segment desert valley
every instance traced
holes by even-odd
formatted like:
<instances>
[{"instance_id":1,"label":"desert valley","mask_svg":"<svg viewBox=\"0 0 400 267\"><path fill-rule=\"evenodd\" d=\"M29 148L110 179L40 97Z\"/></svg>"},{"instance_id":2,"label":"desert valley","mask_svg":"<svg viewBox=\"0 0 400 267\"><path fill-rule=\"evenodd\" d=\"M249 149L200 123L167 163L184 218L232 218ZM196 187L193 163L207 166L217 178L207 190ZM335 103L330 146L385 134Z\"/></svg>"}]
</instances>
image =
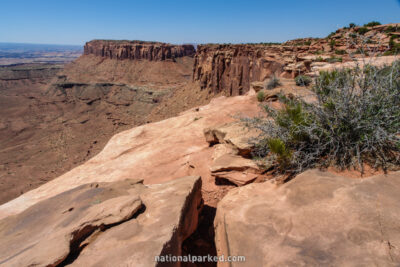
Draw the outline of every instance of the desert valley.
<instances>
[{"instance_id":1,"label":"desert valley","mask_svg":"<svg viewBox=\"0 0 400 267\"><path fill-rule=\"evenodd\" d=\"M400 103L400 23L379 24L353 25L338 29L325 38L302 38L279 43L215 44L173 44L158 42L118 40L89 40L80 52L70 52L55 59L23 62L4 60L0 72L0 266L327 266L398 266L400 262L400 125L397 108ZM376 121L370 135L350 142L338 137L338 127L344 135L357 130L338 126L355 119L352 125L364 127L364 112L381 119L382 125ZM368 103L388 103L384 108L363 104L348 117L336 115L357 106L364 94L371 98ZM382 76L389 79L381 88L393 90L385 94L365 93L362 88L375 89ZM190 257L200 257L191 262L167 260L169 256ZM352 88L351 96L332 92L333 88ZM280 128L273 132L269 126L273 117ZM328 124L332 132L313 128ZM339 117L332 127L332 119L321 112ZM350 152L343 148L358 143ZM343 99L343 107L336 103L335 99ZM229 255L237 260L224 261ZM351 74L358 78L347 82ZM383 110L390 115L379 117ZM383 137L374 144L376 135ZM321 152L316 145L326 148Z\"/></svg>"}]
</instances>

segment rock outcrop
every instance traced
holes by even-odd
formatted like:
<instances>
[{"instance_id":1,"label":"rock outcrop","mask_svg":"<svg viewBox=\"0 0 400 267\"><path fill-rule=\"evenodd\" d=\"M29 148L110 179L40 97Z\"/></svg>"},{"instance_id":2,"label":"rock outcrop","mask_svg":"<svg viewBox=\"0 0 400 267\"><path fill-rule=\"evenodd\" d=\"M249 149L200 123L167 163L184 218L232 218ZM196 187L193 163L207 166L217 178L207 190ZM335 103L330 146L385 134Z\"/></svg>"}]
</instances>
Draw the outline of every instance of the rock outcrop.
<instances>
[{"instance_id":1,"label":"rock outcrop","mask_svg":"<svg viewBox=\"0 0 400 267\"><path fill-rule=\"evenodd\" d=\"M400 201L398 193L400 189L400 172L387 175L383 175L362 179L350 179L333 174L316 170L311 170L299 175L284 185L278 186L269 182L249 185L232 190L219 202L214 223L216 230L216 245L218 255L231 256L246 256L246 262L220 262L218 266L363 266L396 266L400 264Z\"/></svg>"},{"instance_id":2,"label":"rock outcrop","mask_svg":"<svg viewBox=\"0 0 400 267\"><path fill-rule=\"evenodd\" d=\"M263 80L275 73L282 73L284 65L276 57L276 52L279 52L279 47L268 47L260 45L198 45L196 53L193 74L194 81L200 82L201 88L210 90L210 92L218 93L224 91L229 95L241 95L245 93L249 90L251 82L256 81Z\"/></svg>"},{"instance_id":3,"label":"rock outcrop","mask_svg":"<svg viewBox=\"0 0 400 267\"><path fill-rule=\"evenodd\" d=\"M84 47L84 55L93 55L113 59L124 60L122 59L137 60L162 61L169 60L174 60L179 57L192 56L195 54L195 50L194 46L189 44L185 45L175 45L157 42L132 41L106 40L92 40L94 41L87 42Z\"/></svg>"},{"instance_id":4,"label":"rock outcrop","mask_svg":"<svg viewBox=\"0 0 400 267\"><path fill-rule=\"evenodd\" d=\"M0 245L0 265L11 266L62 266L70 264L70 266L157 266L156 257L170 255L182 255L182 242L195 231L199 213L201 209L201 177L185 177L163 184L146 186L137 180L126 180L109 183L92 183L79 186L38 203L16 216L12 216L0 221L0 237L2 241Z\"/></svg>"}]
</instances>

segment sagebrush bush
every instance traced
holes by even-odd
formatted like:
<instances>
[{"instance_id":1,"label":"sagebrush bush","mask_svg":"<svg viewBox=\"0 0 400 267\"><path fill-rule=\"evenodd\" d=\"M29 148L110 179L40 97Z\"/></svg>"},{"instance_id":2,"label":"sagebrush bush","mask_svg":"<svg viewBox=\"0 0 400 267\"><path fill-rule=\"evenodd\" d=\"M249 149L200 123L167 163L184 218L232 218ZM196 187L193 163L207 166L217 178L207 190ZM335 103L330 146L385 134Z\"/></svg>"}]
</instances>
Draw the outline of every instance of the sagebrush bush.
<instances>
[{"instance_id":1,"label":"sagebrush bush","mask_svg":"<svg viewBox=\"0 0 400 267\"><path fill-rule=\"evenodd\" d=\"M304 75L300 75L295 78L295 82L297 86L309 86L311 84L312 80L310 77Z\"/></svg>"},{"instance_id":2,"label":"sagebrush bush","mask_svg":"<svg viewBox=\"0 0 400 267\"><path fill-rule=\"evenodd\" d=\"M319 167L337 166L343 169L353 167L363 172L364 163L385 170L389 167L400 166L400 60L390 66L376 67L368 65L362 69L358 67L354 69L338 70L331 72L321 72L315 83L313 90L316 96L316 102L307 103L300 98L279 98L285 106L281 109L265 108L268 116L255 118L244 119L249 127L259 128L261 135L254 140L256 145L254 156L263 157L268 163L273 159L275 164L282 172L295 173L300 172L308 168Z\"/></svg>"},{"instance_id":3,"label":"sagebrush bush","mask_svg":"<svg viewBox=\"0 0 400 267\"><path fill-rule=\"evenodd\" d=\"M266 84L266 89L273 89L281 85L280 79L275 76L272 76L268 81Z\"/></svg>"},{"instance_id":4,"label":"sagebrush bush","mask_svg":"<svg viewBox=\"0 0 400 267\"><path fill-rule=\"evenodd\" d=\"M263 91L259 91L257 94L257 99L259 102L263 102L265 98L265 95Z\"/></svg>"}]
</instances>

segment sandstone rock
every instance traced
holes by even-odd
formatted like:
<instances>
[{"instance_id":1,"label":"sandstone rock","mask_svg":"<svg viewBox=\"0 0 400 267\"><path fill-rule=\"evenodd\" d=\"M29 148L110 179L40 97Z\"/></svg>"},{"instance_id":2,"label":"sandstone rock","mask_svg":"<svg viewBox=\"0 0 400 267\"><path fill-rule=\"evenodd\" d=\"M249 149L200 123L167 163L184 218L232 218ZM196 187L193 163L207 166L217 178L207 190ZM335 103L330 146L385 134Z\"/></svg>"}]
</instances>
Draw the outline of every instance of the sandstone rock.
<instances>
[{"instance_id":1,"label":"sandstone rock","mask_svg":"<svg viewBox=\"0 0 400 267\"><path fill-rule=\"evenodd\" d=\"M250 139L257 137L260 133L254 129L250 129L240 122L233 122L227 124L216 127L212 127L204 129L204 134L207 142L211 145L219 143L222 144L228 144L232 146L238 150L238 154L245 156L249 156L254 146Z\"/></svg>"},{"instance_id":2,"label":"sandstone rock","mask_svg":"<svg viewBox=\"0 0 400 267\"><path fill-rule=\"evenodd\" d=\"M208 89L215 93L224 92L228 95L241 95L249 91L251 82L263 80L268 77L276 73L281 73L283 65L278 59L269 57L272 53L278 55L279 47L275 46L251 45L198 45L197 48L193 72L193 80L200 82L200 86L204 89Z\"/></svg>"},{"instance_id":3,"label":"sandstone rock","mask_svg":"<svg viewBox=\"0 0 400 267\"><path fill-rule=\"evenodd\" d=\"M238 149L233 146L229 144L217 144L213 147L214 149L212 156L212 160L215 160L220 157L226 154L234 155L238 155L239 152Z\"/></svg>"},{"instance_id":4,"label":"sandstone rock","mask_svg":"<svg viewBox=\"0 0 400 267\"><path fill-rule=\"evenodd\" d=\"M228 154L226 154L214 160L210 168L211 172L216 173L216 172L229 171L242 171L250 169L257 170L258 170L258 167L256 163L252 160L244 158L240 156Z\"/></svg>"},{"instance_id":5,"label":"sandstone rock","mask_svg":"<svg viewBox=\"0 0 400 267\"><path fill-rule=\"evenodd\" d=\"M220 262L217 266L359 266L396 266L400 264L400 201L398 193L400 189L400 172L355 180L316 170L311 170L299 175L289 182L280 186L270 183L252 184L230 191L219 204L215 221L217 253L226 257L230 255L242 255L246 257L246 263L226 263Z\"/></svg>"},{"instance_id":6,"label":"sandstone rock","mask_svg":"<svg viewBox=\"0 0 400 267\"><path fill-rule=\"evenodd\" d=\"M84 47L84 55L93 55L113 59L120 59L141 60L143 59L151 61L155 61L174 60L175 58L187 56L194 56L195 50L193 45L173 45L164 43L154 42L135 41L93 40L94 41L87 42Z\"/></svg>"},{"instance_id":7,"label":"sandstone rock","mask_svg":"<svg viewBox=\"0 0 400 267\"><path fill-rule=\"evenodd\" d=\"M215 206L218 199L214 195L220 190L210 172L212 161L213 148L204 140L203 129L209 127L225 124L236 120L233 116L239 113L242 116L256 116L261 110L254 95L233 97L221 97L213 99L210 104L199 108L187 111L176 117L153 123L150 123L124 131L112 137L102 151L85 163L35 189L29 191L15 199L0 206L0 219L8 216L17 214L39 202L86 183L99 182L112 182L126 179L128 177L139 177L143 179L145 184L156 184L161 183L185 176L197 175L202 177L204 197L206 204Z\"/></svg>"},{"instance_id":8,"label":"sandstone rock","mask_svg":"<svg viewBox=\"0 0 400 267\"><path fill-rule=\"evenodd\" d=\"M247 170L242 172L234 171L225 171L212 173L215 178L217 184L220 180L222 184L226 180L236 185L237 186L243 186L250 183L254 182L259 176L260 175Z\"/></svg>"},{"instance_id":9,"label":"sandstone rock","mask_svg":"<svg viewBox=\"0 0 400 267\"><path fill-rule=\"evenodd\" d=\"M0 221L0 254L3 258L0 263L9 266L52 266L70 264L74 266L156 266L155 257L168 254L181 255L182 242L195 230L199 211L201 207L201 182L200 177L186 177L163 184L146 186L136 180L128 180L109 183L93 183L80 186L38 203L18 215L9 217Z\"/></svg>"},{"instance_id":10,"label":"sandstone rock","mask_svg":"<svg viewBox=\"0 0 400 267\"><path fill-rule=\"evenodd\" d=\"M259 92L260 90L264 89L265 86L263 85L265 85L264 82L258 81L253 82L251 83L251 87L255 92Z\"/></svg>"}]
</instances>

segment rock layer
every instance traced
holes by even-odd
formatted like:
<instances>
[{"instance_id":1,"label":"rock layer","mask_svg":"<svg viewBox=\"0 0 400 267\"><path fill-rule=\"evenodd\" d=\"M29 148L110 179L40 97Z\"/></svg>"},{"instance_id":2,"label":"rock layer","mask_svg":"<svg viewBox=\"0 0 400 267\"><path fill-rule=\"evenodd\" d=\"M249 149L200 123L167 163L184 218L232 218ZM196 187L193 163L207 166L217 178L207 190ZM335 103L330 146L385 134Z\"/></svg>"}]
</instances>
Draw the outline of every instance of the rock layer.
<instances>
[{"instance_id":1,"label":"rock layer","mask_svg":"<svg viewBox=\"0 0 400 267\"><path fill-rule=\"evenodd\" d=\"M333 174L316 170L311 170L295 177L292 181L280 186L268 182L248 185L231 191L219 202L215 221L217 254L226 256L246 256L246 262L219 263L219 266L371 266L398 266L400 262L400 203L399 195L400 185L400 172L357 180L346 178Z\"/></svg>"},{"instance_id":2,"label":"rock layer","mask_svg":"<svg viewBox=\"0 0 400 267\"><path fill-rule=\"evenodd\" d=\"M193 45L173 45L164 43L156 42L132 41L95 40L93 41L87 42L84 47L84 55L93 55L113 59L118 59L141 60L158 61L173 60L176 58L187 56L192 56L196 53Z\"/></svg>"},{"instance_id":3,"label":"rock layer","mask_svg":"<svg viewBox=\"0 0 400 267\"><path fill-rule=\"evenodd\" d=\"M263 80L275 73L282 73L284 65L275 57L276 52L279 52L279 47L267 47L260 45L198 45L196 53L193 74L193 79L200 82L201 88L206 89L206 88L215 93L224 91L229 95L241 95L249 90L251 82L256 81Z\"/></svg>"}]
</instances>

